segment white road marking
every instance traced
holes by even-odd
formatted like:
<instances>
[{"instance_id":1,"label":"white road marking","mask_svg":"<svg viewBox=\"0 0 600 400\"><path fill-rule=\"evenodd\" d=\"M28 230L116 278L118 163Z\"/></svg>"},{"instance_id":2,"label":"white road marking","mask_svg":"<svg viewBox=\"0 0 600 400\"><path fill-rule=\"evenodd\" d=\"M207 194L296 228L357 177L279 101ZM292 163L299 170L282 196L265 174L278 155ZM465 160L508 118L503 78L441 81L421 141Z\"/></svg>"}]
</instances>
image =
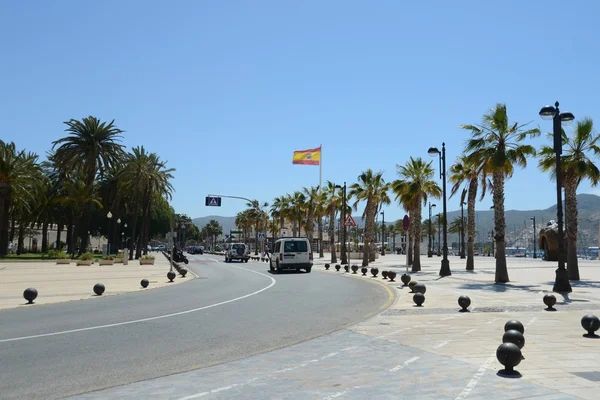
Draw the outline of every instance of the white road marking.
<instances>
[{"instance_id":1,"label":"white road marking","mask_svg":"<svg viewBox=\"0 0 600 400\"><path fill-rule=\"evenodd\" d=\"M527 326L533 323L537 320L538 317L535 317L533 318L526 324Z\"/></svg>"},{"instance_id":2,"label":"white road marking","mask_svg":"<svg viewBox=\"0 0 600 400\"><path fill-rule=\"evenodd\" d=\"M444 341L434 346L435 349L440 348L450 343L450 341Z\"/></svg>"},{"instance_id":3,"label":"white road marking","mask_svg":"<svg viewBox=\"0 0 600 400\"><path fill-rule=\"evenodd\" d=\"M452 316L450 317L446 317L441 319L442 321L454 319L456 317Z\"/></svg>"},{"instance_id":4,"label":"white road marking","mask_svg":"<svg viewBox=\"0 0 600 400\"><path fill-rule=\"evenodd\" d=\"M414 357L395 367L389 370L389 372L396 372L402 369L406 366L418 360L420 357L416 356L418 357Z\"/></svg>"},{"instance_id":5,"label":"white road marking","mask_svg":"<svg viewBox=\"0 0 600 400\"><path fill-rule=\"evenodd\" d=\"M0 343L10 342L52 336L62 335L72 333L88 331L109 328L126 325L168 318L200 311L216 307L244 299L261 293L269 289L275 285L276 281L274 278L263 273L237 266L229 265L231 267L240 269L263 276L271 280L271 283L267 286L261 289L246 295L206 306L179 312L152 317L135 320L103 325L89 327L35 335L12 338L4 339L0 339Z\"/></svg>"},{"instance_id":6,"label":"white road marking","mask_svg":"<svg viewBox=\"0 0 600 400\"><path fill-rule=\"evenodd\" d=\"M465 388L454 400L461 400L466 398L475 387L487 369L487 368L493 361L495 357L492 356L485 361L480 367L471 380L470 380Z\"/></svg>"},{"instance_id":7,"label":"white road marking","mask_svg":"<svg viewBox=\"0 0 600 400\"><path fill-rule=\"evenodd\" d=\"M230 385L232 386L228 386L215 389L211 390L211 393L217 393L231 389L238 385Z\"/></svg>"},{"instance_id":8,"label":"white road marking","mask_svg":"<svg viewBox=\"0 0 600 400\"><path fill-rule=\"evenodd\" d=\"M199 398L204 396L210 394L210 392L203 392L199 393L181 398L177 400L189 400Z\"/></svg>"},{"instance_id":9,"label":"white road marking","mask_svg":"<svg viewBox=\"0 0 600 400\"><path fill-rule=\"evenodd\" d=\"M495 319L493 319L487 322L489 324L490 324L498 320L497 318Z\"/></svg>"},{"instance_id":10,"label":"white road marking","mask_svg":"<svg viewBox=\"0 0 600 400\"><path fill-rule=\"evenodd\" d=\"M474 332L478 329L474 328L472 329L471 329L467 331L464 332L464 334L469 334Z\"/></svg>"}]
</instances>

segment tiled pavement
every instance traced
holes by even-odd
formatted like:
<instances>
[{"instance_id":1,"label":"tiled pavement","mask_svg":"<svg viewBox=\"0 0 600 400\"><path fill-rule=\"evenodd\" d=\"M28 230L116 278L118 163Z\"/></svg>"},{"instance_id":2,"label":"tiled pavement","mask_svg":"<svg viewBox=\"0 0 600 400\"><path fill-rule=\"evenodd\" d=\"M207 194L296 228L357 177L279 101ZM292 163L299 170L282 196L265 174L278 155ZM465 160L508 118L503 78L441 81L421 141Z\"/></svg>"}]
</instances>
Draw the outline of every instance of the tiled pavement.
<instances>
[{"instance_id":1,"label":"tiled pavement","mask_svg":"<svg viewBox=\"0 0 600 400\"><path fill-rule=\"evenodd\" d=\"M197 399L424 399L597 399L600 386L600 340L584 338L579 319L588 312L598 314L600 307L600 289L596 286L600 275L599 263L581 263L581 275L590 279L576 284L573 294L564 298L558 295L557 312L544 311L541 298L551 287L554 270L547 265L524 262L514 263L511 272L512 283L505 285L495 285L488 283L493 277L493 263L492 259L487 263L479 261L477 273L467 273L457 270L451 278L438 279L436 266L426 267L412 277L427 284L425 307L417 308L412 303L412 294L398 282L331 271L325 272L317 265L316 272L340 274L340 279L367 279L395 290L398 296L396 303L385 312L351 328L293 346L249 358L207 368L73 397L77 399ZM519 378L505 378L496 374L502 367L495 358L495 350L501 342L504 323L510 319L518 319L526 325L524 354L525 358L516 369L523 375ZM459 313L456 301L459 294L468 294L473 302L470 313ZM389 264L379 263L381 268L397 267L391 257L386 260Z\"/></svg>"}]
</instances>

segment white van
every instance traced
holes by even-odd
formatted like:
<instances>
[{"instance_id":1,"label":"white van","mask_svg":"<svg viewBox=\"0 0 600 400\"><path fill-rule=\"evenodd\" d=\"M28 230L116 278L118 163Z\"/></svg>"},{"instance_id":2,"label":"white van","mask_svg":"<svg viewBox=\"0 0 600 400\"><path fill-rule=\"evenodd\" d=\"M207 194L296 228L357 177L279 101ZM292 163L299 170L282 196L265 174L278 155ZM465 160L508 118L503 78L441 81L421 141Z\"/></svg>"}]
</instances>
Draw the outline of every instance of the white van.
<instances>
[{"instance_id":1,"label":"white van","mask_svg":"<svg viewBox=\"0 0 600 400\"><path fill-rule=\"evenodd\" d=\"M313 265L313 255L309 239L305 237L290 237L288 238L281 238L276 241L273 247L273 251L270 257L270 271L276 271L279 273L286 269L294 269L298 271L303 269L308 273L310 273Z\"/></svg>"}]
</instances>

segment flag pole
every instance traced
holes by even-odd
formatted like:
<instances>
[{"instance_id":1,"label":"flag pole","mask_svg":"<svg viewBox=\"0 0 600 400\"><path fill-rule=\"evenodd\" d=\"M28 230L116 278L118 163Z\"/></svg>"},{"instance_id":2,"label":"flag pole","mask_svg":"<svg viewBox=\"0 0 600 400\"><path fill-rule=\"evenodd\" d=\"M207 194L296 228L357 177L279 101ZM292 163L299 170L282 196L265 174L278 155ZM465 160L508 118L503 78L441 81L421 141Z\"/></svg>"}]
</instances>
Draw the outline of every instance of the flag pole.
<instances>
[{"instance_id":1,"label":"flag pole","mask_svg":"<svg viewBox=\"0 0 600 400\"><path fill-rule=\"evenodd\" d=\"M321 193L322 189L322 150L322 143L319 148L320 149L319 166L320 167L319 170L319 193Z\"/></svg>"}]
</instances>

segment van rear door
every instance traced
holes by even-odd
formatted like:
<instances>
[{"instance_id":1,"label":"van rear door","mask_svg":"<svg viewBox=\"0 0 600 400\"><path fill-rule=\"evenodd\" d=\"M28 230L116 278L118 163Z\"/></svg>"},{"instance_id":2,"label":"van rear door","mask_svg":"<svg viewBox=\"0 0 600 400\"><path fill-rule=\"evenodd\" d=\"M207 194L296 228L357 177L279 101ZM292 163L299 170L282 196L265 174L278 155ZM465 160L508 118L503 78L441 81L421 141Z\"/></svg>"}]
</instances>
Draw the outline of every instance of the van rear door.
<instances>
[{"instance_id":1,"label":"van rear door","mask_svg":"<svg viewBox=\"0 0 600 400\"><path fill-rule=\"evenodd\" d=\"M297 264L305 264L309 263L308 242L303 239L297 240L291 239L285 241L283 255L284 263Z\"/></svg>"}]
</instances>

